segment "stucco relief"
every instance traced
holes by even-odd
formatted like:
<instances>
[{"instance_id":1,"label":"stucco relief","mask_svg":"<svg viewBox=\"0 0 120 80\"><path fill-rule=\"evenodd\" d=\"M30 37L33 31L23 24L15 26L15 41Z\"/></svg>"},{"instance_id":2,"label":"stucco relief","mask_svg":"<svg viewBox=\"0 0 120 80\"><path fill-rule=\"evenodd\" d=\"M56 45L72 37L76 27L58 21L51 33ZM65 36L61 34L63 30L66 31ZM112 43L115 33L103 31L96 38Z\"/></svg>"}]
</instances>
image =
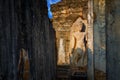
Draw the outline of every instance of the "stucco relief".
<instances>
[{"instance_id":1,"label":"stucco relief","mask_svg":"<svg viewBox=\"0 0 120 80\"><path fill-rule=\"evenodd\" d=\"M71 28L70 37L70 45L69 52L70 60L70 64L73 66L83 67L87 65L87 60L86 45L86 27L87 25L84 20L80 17L78 18L77 19L73 24Z\"/></svg>"}]
</instances>

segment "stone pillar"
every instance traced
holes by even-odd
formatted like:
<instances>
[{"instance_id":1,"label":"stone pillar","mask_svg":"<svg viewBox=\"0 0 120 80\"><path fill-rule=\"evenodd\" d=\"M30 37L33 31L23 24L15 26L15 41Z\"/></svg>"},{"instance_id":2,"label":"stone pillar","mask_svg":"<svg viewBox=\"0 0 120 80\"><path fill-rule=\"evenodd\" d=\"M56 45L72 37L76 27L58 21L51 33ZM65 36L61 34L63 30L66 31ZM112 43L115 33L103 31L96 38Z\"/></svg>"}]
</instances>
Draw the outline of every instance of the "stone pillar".
<instances>
[{"instance_id":1,"label":"stone pillar","mask_svg":"<svg viewBox=\"0 0 120 80\"><path fill-rule=\"evenodd\" d=\"M95 71L95 80L100 80L98 79L105 80L106 80L106 54L107 56L106 51L106 25L105 16L105 12L106 0L94 0L94 10L93 8L94 12L94 17L95 15L94 20L94 25L93 23L94 27L94 57Z\"/></svg>"}]
</instances>

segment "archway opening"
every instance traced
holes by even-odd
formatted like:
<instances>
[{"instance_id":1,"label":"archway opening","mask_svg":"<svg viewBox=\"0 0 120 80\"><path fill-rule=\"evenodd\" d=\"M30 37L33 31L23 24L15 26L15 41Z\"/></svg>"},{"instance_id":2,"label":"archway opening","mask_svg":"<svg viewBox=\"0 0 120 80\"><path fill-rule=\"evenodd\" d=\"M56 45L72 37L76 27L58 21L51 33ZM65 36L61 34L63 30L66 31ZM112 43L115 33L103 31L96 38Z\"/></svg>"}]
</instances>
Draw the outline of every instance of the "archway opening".
<instances>
[{"instance_id":1,"label":"archway opening","mask_svg":"<svg viewBox=\"0 0 120 80\"><path fill-rule=\"evenodd\" d=\"M92 68L90 70L93 72L93 55L93 44L92 46L93 40L93 30L92 25L93 25L92 21L93 21L91 17L92 15L92 1L90 0L68 0L64 0L60 2L51 6L51 9L53 13L53 19L51 19L54 28L56 33L56 37L57 57L57 64L58 78L60 74L61 75L64 75L63 77L66 77L67 79L68 75L73 75L71 76L77 75L83 73L85 73L84 77L85 76L87 75L88 67L89 61L88 63L88 58L91 58L92 67L91 66L88 68ZM88 57L88 53L90 53L92 56ZM62 72L62 68L63 69L63 73L60 73L59 72ZM68 74L65 76L66 75L63 74ZM92 28L87 28L90 27ZM89 46L88 44L89 42Z\"/></svg>"}]
</instances>

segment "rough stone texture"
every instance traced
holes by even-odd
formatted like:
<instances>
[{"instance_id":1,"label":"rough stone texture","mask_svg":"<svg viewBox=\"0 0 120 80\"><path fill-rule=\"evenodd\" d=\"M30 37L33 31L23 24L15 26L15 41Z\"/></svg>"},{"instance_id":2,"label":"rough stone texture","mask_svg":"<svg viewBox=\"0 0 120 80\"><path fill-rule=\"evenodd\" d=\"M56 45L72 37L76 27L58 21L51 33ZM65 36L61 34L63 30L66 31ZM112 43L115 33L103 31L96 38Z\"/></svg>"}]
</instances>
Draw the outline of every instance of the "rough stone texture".
<instances>
[{"instance_id":1,"label":"rough stone texture","mask_svg":"<svg viewBox=\"0 0 120 80\"><path fill-rule=\"evenodd\" d=\"M28 56L30 65L30 79L27 80L54 80L55 78L55 69L56 65L55 52L55 40L54 31L51 25L47 16L47 6L45 0L0 0L0 77L2 80L19 80L20 78L18 79L18 66L19 62L20 50L23 49L28 52ZM21 80L26 80L25 78Z\"/></svg>"},{"instance_id":2,"label":"rough stone texture","mask_svg":"<svg viewBox=\"0 0 120 80\"><path fill-rule=\"evenodd\" d=\"M0 80L18 80L17 74L18 68L19 55L21 48L24 48L27 52L28 50L28 55L30 64L31 80L54 80L53 78L55 77L54 73L56 64L54 45L54 33L50 23L47 17L47 11L44 12L45 8L45 4L42 4L45 2L40 2L40 0L0 0ZM120 26L119 28L120 22L120 1L118 0L106 0L106 5L103 3L105 0L94 0L94 10L96 18L95 19L94 29L95 45L95 68L95 80L105 80L106 78L106 72L107 74L107 80L119 80L120 78L120 56L119 52L120 46L120 30L119 32ZM83 9L79 7L81 9L75 9L75 11L74 12L75 5L71 3L79 2L79 0L69 0L70 1L63 0L64 2L59 3L58 7L55 8L61 8L55 11L61 16L59 17L56 15L53 20L56 19L56 23L53 23L54 26L55 24L56 36L58 43L60 37L64 38L65 48L66 52L68 49L69 42L69 38L68 36L70 33L70 28L76 18L83 15L82 13ZM91 66L89 73L93 74L90 74L90 80L94 80L94 74L90 71L93 71L94 66ZM105 54L105 48L107 46L106 50L107 70L105 70L105 58L104 60ZM65 26L60 26L64 23L57 23L57 22L61 21L66 22L68 23L63 25ZM66 7L64 12L63 7L60 6L66 6L66 4L70 6ZM92 28L94 28L89 26L88 30L89 29L93 33ZM69 8L69 7L73 7L70 12L68 12ZM91 53L93 53L93 47L92 50L87 50ZM106 14L104 12L105 7L104 6L106 6ZM105 38L105 27L106 29L106 39ZM93 57L93 55L88 55L89 57ZM105 44L105 39L107 43L105 47ZM63 10L60 14L60 9ZM70 14L71 11L74 14ZM102 63L101 58L103 61L103 66ZM87 1L85 0L80 0L81 1ZM83 3L82 5L87 5ZM62 18L64 16L67 18ZM92 62L94 61L90 61L91 59L88 61ZM106 23L106 28L105 25L105 21ZM69 22L70 20L70 24L68 24ZM90 63L88 64L92 64L94 63ZM90 36L92 36L91 33ZM39 4L42 3L41 5ZM81 5L76 5L79 6ZM103 49L100 48L102 47ZM99 54L96 53L101 53ZM106 15L106 19L105 18Z\"/></svg>"},{"instance_id":3,"label":"rough stone texture","mask_svg":"<svg viewBox=\"0 0 120 80\"><path fill-rule=\"evenodd\" d=\"M106 26L105 19L105 0L94 0L94 15L96 16L94 20L94 60L95 64L94 62L95 66L95 80L106 80L105 75L106 77L106 29L105 31L106 27L105 24Z\"/></svg>"},{"instance_id":4,"label":"rough stone texture","mask_svg":"<svg viewBox=\"0 0 120 80\"><path fill-rule=\"evenodd\" d=\"M81 17L85 20L87 20L87 16L88 6L87 4L88 0L62 0L62 1L54 5L52 5L51 10L52 8L53 16L53 20L52 18L53 24L53 26L56 32L56 44L58 49L59 45L59 42L60 38L63 38L65 46L64 45L66 55L66 57L69 52L70 35L70 27L72 27L72 25L77 18L80 17Z\"/></svg>"},{"instance_id":5,"label":"rough stone texture","mask_svg":"<svg viewBox=\"0 0 120 80\"><path fill-rule=\"evenodd\" d=\"M105 25L105 0L89 0L94 2L94 5L90 4L92 3L90 2L89 6L91 7L88 7L88 0L64 0L63 1L57 4L52 6L52 10L54 18L53 19L53 25L56 31L57 47L59 44L58 42L60 37L64 38L65 41L64 42L66 46L65 47L66 51L66 55L68 52L70 37L70 28L74 22L78 17L79 16L83 17L83 19L87 20L87 14L91 19L92 20L88 20L88 36L88 54L88 58L89 64L88 62L89 69L91 80L94 74L94 69L95 69L95 76L99 76L98 78L94 78L98 80L100 78L105 80L106 68L106 42ZM101 74L99 74L98 75L98 71L102 71L101 72ZM93 24L92 19L94 19L94 23ZM94 10L94 15L92 15L93 13ZM94 41L93 38L93 34L94 36ZM95 63L95 68L94 67L93 63L94 65ZM93 27L94 25L94 29ZM94 48L93 46L94 44ZM93 56L94 54L94 58ZM89 9L91 10L88 10ZM95 42L92 42L93 41Z\"/></svg>"},{"instance_id":6,"label":"rough stone texture","mask_svg":"<svg viewBox=\"0 0 120 80\"><path fill-rule=\"evenodd\" d=\"M107 26L107 30L106 28L107 34L107 80L116 80L120 79L120 73L119 75L120 69L120 50L119 52L120 48L120 1L118 0L106 0L106 18L107 22L106 20Z\"/></svg>"},{"instance_id":7,"label":"rough stone texture","mask_svg":"<svg viewBox=\"0 0 120 80\"><path fill-rule=\"evenodd\" d=\"M95 70L95 80L106 80L106 73L102 72L104 71Z\"/></svg>"},{"instance_id":8,"label":"rough stone texture","mask_svg":"<svg viewBox=\"0 0 120 80\"><path fill-rule=\"evenodd\" d=\"M80 0L64 0L54 5L52 5L53 19L53 25L56 31L57 30L61 31L59 30L63 31L61 30L69 31L71 26L72 26L73 22L77 19L78 16L80 16L86 19L87 19L87 11L88 7L87 6L87 1L89 0L82 0L84 1Z\"/></svg>"}]
</instances>

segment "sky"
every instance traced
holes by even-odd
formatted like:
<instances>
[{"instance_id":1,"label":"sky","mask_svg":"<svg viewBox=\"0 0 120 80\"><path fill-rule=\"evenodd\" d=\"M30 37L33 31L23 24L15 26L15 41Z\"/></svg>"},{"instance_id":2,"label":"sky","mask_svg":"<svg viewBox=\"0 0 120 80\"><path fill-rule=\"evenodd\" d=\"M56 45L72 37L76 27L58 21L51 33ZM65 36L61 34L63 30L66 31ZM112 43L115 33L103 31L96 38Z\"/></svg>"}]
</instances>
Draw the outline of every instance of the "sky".
<instances>
[{"instance_id":1,"label":"sky","mask_svg":"<svg viewBox=\"0 0 120 80\"><path fill-rule=\"evenodd\" d=\"M48 17L51 19L53 16L51 10L51 5L54 4L55 4L61 1L62 0L47 0L48 13Z\"/></svg>"}]
</instances>

